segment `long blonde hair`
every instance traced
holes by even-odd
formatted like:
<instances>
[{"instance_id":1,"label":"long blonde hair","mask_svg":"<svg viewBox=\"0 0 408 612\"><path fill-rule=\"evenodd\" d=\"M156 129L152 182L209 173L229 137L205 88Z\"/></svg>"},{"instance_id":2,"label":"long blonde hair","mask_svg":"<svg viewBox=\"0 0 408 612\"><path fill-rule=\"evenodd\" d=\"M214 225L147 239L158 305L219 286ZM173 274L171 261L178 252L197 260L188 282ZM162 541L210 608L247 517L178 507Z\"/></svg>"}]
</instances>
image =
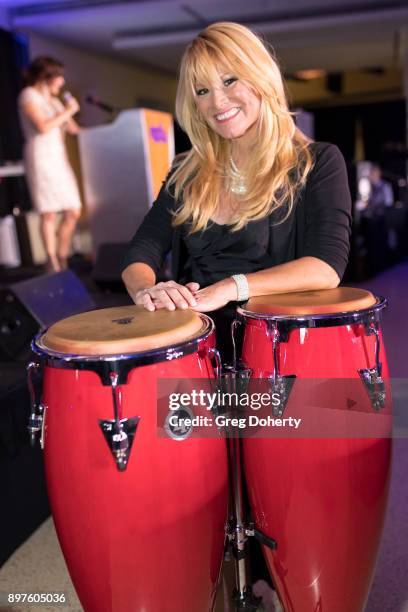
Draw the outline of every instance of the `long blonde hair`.
<instances>
[{"instance_id":1,"label":"long blonde hair","mask_svg":"<svg viewBox=\"0 0 408 612\"><path fill-rule=\"evenodd\" d=\"M196 83L210 83L219 74L227 72L237 77L250 87L261 97L260 115L257 124L256 149L250 152L249 161L245 169L247 191L245 195L240 195L239 213L231 224L232 230L240 230L250 221L263 218L279 208L284 208L284 216L280 215L281 220L289 215L293 207L298 189L302 187L312 166L312 156L309 148L310 140L296 127L288 106L281 74L278 65L261 40L249 29L236 23L220 22L206 27L187 47L181 62L176 102L176 116L180 125L190 138L192 149L176 160L175 169L168 180L167 189L174 185L174 195L177 201L182 202L175 214L173 221L174 225L190 222L191 232L204 230L217 209L221 190L225 182L227 169L230 163L231 142L215 133L202 119L196 105Z\"/></svg>"}]
</instances>

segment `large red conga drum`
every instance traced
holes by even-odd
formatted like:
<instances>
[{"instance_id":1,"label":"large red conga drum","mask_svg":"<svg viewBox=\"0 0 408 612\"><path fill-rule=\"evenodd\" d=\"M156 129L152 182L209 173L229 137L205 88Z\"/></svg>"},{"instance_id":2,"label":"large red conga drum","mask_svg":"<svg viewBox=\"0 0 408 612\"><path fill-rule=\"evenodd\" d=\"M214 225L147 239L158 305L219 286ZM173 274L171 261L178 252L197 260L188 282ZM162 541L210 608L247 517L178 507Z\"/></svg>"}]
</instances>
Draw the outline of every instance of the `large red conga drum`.
<instances>
[{"instance_id":1,"label":"large red conga drum","mask_svg":"<svg viewBox=\"0 0 408 612\"><path fill-rule=\"evenodd\" d=\"M48 491L57 532L72 580L86 612L208 612L212 607L222 559L227 503L227 462L225 440L188 438L181 441L157 434L157 381L161 378L214 378L211 354L214 338L213 323L208 317L189 311L161 311L150 313L136 305L95 311L73 316L56 323L36 339L33 347L44 367L43 403L44 407L42 435Z\"/></svg>"},{"instance_id":2,"label":"large red conga drum","mask_svg":"<svg viewBox=\"0 0 408 612\"><path fill-rule=\"evenodd\" d=\"M265 557L285 612L362 612L368 593L377 555L385 515L390 473L391 443L391 425L388 371L379 321L380 312L386 302L366 291L348 288L266 296L252 299L239 311L245 323L242 360L256 378L269 378L275 389L289 389L282 417L296 410L307 425L309 403L302 399L302 384L306 390L315 386L315 395L323 392L321 419L335 423L348 423L350 434L336 437L335 431L324 437L315 436L304 438L254 436L243 439L244 467L255 528L277 542L276 550L263 546ZM344 391L351 385L357 390L358 401L351 401ZM374 427L364 434L364 419ZM355 436L352 432L354 426L358 428Z\"/></svg>"}]
</instances>

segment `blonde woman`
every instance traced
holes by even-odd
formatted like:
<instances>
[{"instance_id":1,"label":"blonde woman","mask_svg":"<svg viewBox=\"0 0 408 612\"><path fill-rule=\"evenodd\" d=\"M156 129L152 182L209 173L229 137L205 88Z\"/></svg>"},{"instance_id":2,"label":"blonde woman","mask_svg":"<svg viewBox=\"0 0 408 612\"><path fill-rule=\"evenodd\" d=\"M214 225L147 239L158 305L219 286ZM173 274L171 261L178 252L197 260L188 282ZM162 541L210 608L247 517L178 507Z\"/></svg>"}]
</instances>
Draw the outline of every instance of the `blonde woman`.
<instances>
[{"instance_id":1,"label":"blonde woman","mask_svg":"<svg viewBox=\"0 0 408 612\"><path fill-rule=\"evenodd\" d=\"M26 86L21 92L18 100L21 123L25 139L24 156L27 182L34 207L40 215L40 230L48 260L48 271L58 271L67 267L67 259L70 249L71 241L80 212L81 202L77 183L65 149L65 133L77 134L80 128L72 117L79 111L79 103L71 96L64 105L58 97L65 82L63 64L54 58L42 56L33 60L26 73ZM61 221L57 229L57 213L61 213Z\"/></svg>"},{"instance_id":2,"label":"blonde woman","mask_svg":"<svg viewBox=\"0 0 408 612\"><path fill-rule=\"evenodd\" d=\"M250 29L238 24L225 22L212 24L203 30L186 49L181 64L176 104L176 117L192 142L192 150L177 158L162 190L132 241L124 263L123 279L133 300L148 310L186 308L212 313L218 328L233 318L237 301L264 294L333 288L339 284L347 263L351 220L351 204L344 161L337 147L326 143L313 143L296 127L286 99L281 73L275 60L263 42ZM171 249L174 280L157 283L157 275L164 257ZM222 347L226 359L229 347Z\"/></svg>"}]
</instances>

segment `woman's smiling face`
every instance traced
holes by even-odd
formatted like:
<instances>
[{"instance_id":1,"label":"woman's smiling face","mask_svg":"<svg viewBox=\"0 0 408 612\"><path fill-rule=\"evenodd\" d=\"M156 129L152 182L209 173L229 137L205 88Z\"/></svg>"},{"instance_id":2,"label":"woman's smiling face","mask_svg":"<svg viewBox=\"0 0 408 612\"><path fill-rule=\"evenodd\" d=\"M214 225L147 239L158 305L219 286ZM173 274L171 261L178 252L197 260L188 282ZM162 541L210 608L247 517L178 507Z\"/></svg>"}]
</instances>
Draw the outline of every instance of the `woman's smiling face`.
<instances>
[{"instance_id":1,"label":"woman's smiling face","mask_svg":"<svg viewBox=\"0 0 408 612\"><path fill-rule=\"evenodd\" d=\"M238 139L246 135L257 122L260 114L261 102L260 96L251 88L232 74L219 73L215 81L206 84L197 82L195 89L195 98L198 109L202 117L212 130L225 139Z\"/></svg>"}]
</instances>

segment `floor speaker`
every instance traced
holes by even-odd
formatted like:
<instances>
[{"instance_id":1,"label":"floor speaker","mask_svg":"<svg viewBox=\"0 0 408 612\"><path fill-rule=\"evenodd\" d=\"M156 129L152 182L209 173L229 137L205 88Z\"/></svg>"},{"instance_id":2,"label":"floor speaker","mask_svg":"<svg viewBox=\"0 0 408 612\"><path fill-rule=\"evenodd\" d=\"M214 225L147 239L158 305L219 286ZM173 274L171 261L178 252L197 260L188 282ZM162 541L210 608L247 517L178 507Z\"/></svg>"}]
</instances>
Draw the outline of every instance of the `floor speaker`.
<instances>
[{"instance_id":1,"label":"floor speaker","mask_svg":"<svg viewBox=\"0 0 408 612\"><path fill-rule=\"evenodd\" d=\"M13 284L6 288L0 289L0 359L9 359L18 360L25 359L32 339L39 330L46 328L57 321L69 316L95 308L95 304L80 280L71 270L65 271L33 278L28 280Z\"/></svg>"}]
</instances>

